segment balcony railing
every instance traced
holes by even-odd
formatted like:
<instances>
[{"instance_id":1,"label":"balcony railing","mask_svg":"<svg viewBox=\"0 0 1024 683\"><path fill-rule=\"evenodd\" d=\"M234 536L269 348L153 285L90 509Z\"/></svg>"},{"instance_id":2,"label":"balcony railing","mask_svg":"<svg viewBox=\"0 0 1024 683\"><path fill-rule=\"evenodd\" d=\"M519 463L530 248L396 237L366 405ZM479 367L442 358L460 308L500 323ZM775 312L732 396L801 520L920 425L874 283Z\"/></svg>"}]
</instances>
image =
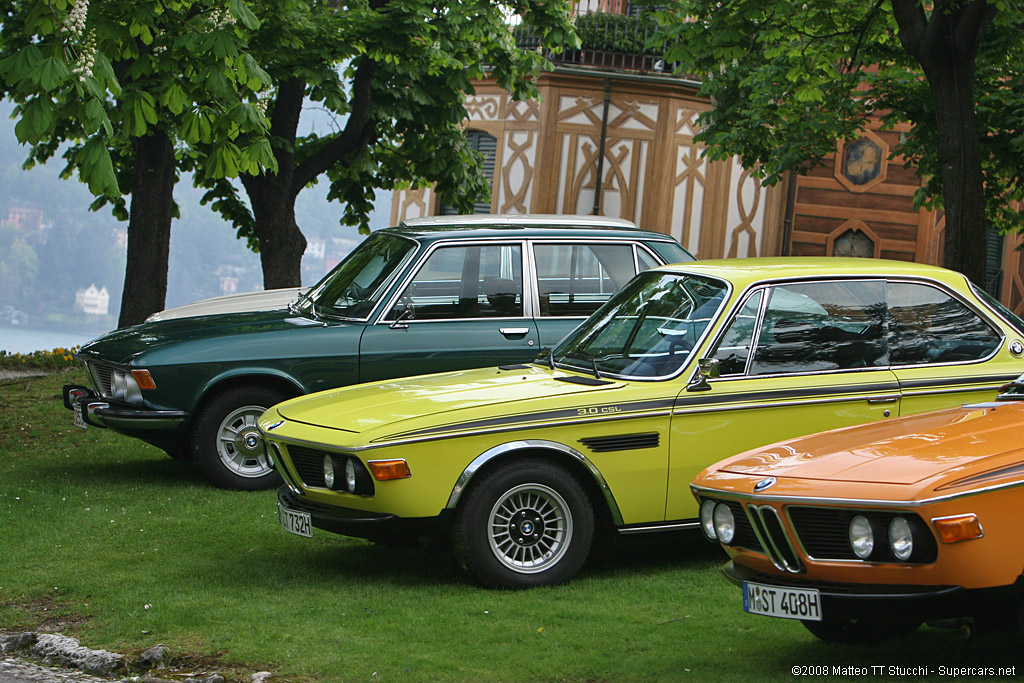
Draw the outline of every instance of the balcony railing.
<instances>
[{"instance_id":1,"label":"balcony railing","mask_svg":"<svg viewBox=\"0 0 1024 683\"><path fill-rule=\"evenodd\" d=\"M550 52L545 55L556 65L576 65L620 69L671 73L673 65L666 65L659 50L650 49L646 46L657 28L655 17L650 12L630 13L618 13L613 10L624 10L628 3L623 0L585 0L576 5L577 11L573 19L581 44L579 48L571 48L564 46L561 52ZM539 47L540 41L529 29L520 25L514 30L519 47L532 48Z\"/></svg>"}]
</instances>

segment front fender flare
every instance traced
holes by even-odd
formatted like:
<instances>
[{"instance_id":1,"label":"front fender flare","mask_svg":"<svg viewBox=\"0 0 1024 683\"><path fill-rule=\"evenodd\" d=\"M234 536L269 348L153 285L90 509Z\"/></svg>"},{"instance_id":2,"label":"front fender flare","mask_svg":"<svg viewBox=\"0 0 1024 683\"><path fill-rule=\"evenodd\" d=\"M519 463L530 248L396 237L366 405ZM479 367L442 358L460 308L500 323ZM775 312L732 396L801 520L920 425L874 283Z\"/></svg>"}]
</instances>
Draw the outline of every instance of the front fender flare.
<instances>
[{"instance_id":1,"label":"front fender flare","mask_svg":"<svg viewBox=\"0 0 1024 683\"><path fill-rule=\"evenodd\" d=\"M517 440L492 447L474 459L461 473L450 495L446 509L454 509L470 482L483 466L494 459L517 451L532 450L541 450L556 451L571 458L584 466L593 478L594 482L603 495L614 525L623 526L622 515L607 483L599 469L584 454L573 448L557 442L545 440Z\"/></svg>"}]
</instances>

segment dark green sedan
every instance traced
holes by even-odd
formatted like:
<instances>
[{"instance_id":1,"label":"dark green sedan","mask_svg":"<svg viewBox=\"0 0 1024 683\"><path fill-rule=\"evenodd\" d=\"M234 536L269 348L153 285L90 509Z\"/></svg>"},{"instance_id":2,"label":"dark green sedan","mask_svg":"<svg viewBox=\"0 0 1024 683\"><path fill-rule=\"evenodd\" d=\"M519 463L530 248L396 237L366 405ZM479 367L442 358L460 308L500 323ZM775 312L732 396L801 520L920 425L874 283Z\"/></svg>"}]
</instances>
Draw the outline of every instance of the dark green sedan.
<instances>
[{"instance_id":1,"label":"dark green sedan","mask_svg":"<svg viewBox=\"0 0 1024 683\"><path fill-rule=\"evenodd\" d=\"M85 365L91 386L66 385L63 399L79 427L105 427L157 446L176 459L194 459L211 483L225 488L262 489L280 483L265 452L255 421L266 408L300 394L369 381L461 369L532 361L541 349L553 346L638 272L661 264L694 260L692 256L667 235L638 229L629 221L588 216L478 215L422 218L373 233L323 279L285 307L267 311L247 311L156 320L110 333L83 346L78 355Z\"/></svg>"}]
</instances>

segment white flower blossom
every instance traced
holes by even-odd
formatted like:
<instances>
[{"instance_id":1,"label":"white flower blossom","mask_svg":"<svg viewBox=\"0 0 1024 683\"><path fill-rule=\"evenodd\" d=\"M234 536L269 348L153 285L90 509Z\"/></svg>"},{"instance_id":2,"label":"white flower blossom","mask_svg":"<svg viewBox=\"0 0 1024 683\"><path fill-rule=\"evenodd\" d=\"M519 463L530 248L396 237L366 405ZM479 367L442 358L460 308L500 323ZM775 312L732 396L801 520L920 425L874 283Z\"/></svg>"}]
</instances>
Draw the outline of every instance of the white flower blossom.
<instances>
[{"instance_id":1,"label":"white flower blossom","mask_svg":"<svg viewBox=\"0 0 1024 683\"><path fill-rule=\"evenodd\" d=\"M63 26L64 30L76 38L80 38L85 34L86 23L89 6L89 0L77 0L65 20Z\"/></svg>"},{"instance_id":2,"label":"white flower blossom","mask_svg":"<svg viewBox=\"0 0 1024 683\"><path fill-rule=\"evenodd\" d=\"M233 17L227 9L213 9L208 16L208 21L210 26L210 30L214 30L223 29L236 23L234 16Z\"/></svg>"},{"instance_id":3,"label":"white flower blossom","mask_svg":"<svg viewBox=\"0 0 1024 683\"><path fill-rule=\"evenodd\" d=\"M88 78L93 76L93 67L95 62L96 44L95 33L91 30L87 35L78 59L75 65L72 69L72 73L78 76L79 80L84 82Z\"/></svg>"}]
</instances>

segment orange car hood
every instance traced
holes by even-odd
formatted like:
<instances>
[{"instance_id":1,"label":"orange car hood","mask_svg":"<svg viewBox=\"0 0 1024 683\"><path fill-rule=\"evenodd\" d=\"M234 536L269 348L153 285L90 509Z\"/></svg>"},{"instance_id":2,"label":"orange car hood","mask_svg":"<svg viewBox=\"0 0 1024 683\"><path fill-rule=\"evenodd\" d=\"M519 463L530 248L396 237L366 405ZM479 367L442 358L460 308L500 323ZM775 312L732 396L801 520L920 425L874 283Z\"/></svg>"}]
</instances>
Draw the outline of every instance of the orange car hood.
<instances>
[{"instance_id":1,"label":"orange car hood","mask_svg":"<svg viewBox=\"0 0 1024 683\"><path fill-rule=\"evenodd\" d=\"M749 475L785 477L799 479L896 484L913 484L945 474L961 476L990 469L1008 460L1024 460L1024 405L1023 401L979 404L836 430L778 443L742 454L718 464L717 471Z\"/></svg>"}]
</instances>

